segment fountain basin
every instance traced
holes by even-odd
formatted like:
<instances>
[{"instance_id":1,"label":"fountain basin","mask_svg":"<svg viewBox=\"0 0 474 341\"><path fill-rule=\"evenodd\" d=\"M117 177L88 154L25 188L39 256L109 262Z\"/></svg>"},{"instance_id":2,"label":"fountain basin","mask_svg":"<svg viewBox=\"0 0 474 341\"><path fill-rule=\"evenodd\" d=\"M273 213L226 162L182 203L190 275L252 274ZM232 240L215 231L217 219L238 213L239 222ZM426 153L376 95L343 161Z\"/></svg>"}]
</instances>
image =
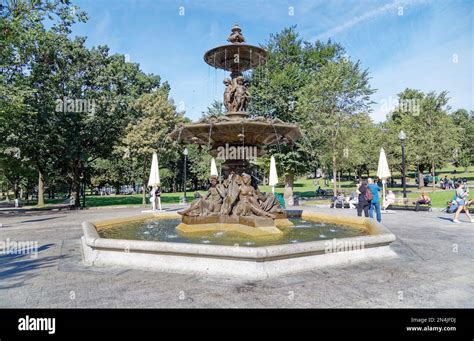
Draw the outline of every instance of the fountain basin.
<instances>
[{"instance_id":1,"label":"fountain basin","mask_svg":"<svg viewBox=\"0 0 474 341\"><path fill-rule=\"evenodd\" d=\"M114 266L155 271L226 277L236 277L248 280L262 279L330 266L350 264L354 262L397 256L388 245L395 240L395 236L382 225L372 219L355 217L337 216L303 211L302 218L314 221L348 225L366 229L368 234L363 236L289 244L273 245L253 247L167 242L140 240L113 239L100 237L97 229L124 221L119 219L96 223L84 222L83 227L84 234L81 239L84 263L88 265L101 266ZM159 214L156 219L178 219L176 214ZM141 216L125 220L129 222L150 218Z\"/></svg>"}]
</instances>

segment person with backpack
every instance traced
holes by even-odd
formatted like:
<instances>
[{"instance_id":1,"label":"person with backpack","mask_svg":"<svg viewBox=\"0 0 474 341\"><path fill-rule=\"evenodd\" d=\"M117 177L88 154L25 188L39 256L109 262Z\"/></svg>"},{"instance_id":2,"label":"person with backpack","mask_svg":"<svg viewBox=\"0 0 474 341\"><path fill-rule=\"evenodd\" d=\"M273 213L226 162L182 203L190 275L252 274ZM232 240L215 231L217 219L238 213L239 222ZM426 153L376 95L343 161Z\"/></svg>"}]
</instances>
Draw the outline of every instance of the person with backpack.
<instances>
[{"instance_id":1,"label":"person with backpack","mask_svg":"<svg viewBox=\"0 0 474 341\"><path fill-rule=\"evenodd\" d=\"M376 214L376 218L379 223L381 222L381 218L380 199L378 193L382 189L376 184L375 184L373 179L372 178L368 178L368 190L372 193L367 193L367 199L370 199L369 217L373 218L373 211L375 208Z\"/></svg>"},{"instance_id":2,"label":"person with backpack","mask_svg":"<svg viewBox=\"0 0 474 341\"><path fill-rule=\"evenodd\" d=\"M367 184L365 181L362 181L358 188L356 192L358 195L357 214L358 216L362 216L362 211L364 211L364 213L365 217L369 217L369 211L370 201L368 201L366 195L368 191Z\"/></svg>"},{"instance_id":3,"label":"person with backpack","mask_svg":"<svg viewBox=\"0 0 474 341\"><path fill-rule=\"evenodd\" d=\"M464 211L464 212L470 220L471 223L474 223L474 220L469 213L469 208L467 207L468 201L467 197L468 193L464 191L462 184L462 183L458 182L455 184L456 192L456 199L455 199L458 204L458 207L455 213L455 215L453 219L453 223L460 223L462 222L458 219L461 212Z\"/></svg>"}]
</instances>

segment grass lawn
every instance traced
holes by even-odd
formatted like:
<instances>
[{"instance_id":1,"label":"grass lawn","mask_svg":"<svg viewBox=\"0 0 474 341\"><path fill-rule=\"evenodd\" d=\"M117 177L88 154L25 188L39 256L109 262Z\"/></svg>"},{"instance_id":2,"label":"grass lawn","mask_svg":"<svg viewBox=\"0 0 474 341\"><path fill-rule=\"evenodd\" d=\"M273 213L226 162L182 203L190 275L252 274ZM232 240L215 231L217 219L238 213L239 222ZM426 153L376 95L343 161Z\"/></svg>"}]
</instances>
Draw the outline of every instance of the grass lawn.
<instances>
[{"instance_id":1,"label":"grass lawn","mask_svg":"<svg viewBox=\"0 0 474 341\"><path fill-rule=\"evenodd\" d=\"M134 195L121 195L99 196L86 196L86 207L92 207L115 206L142 206L142 194ZM432 188L425 187L420 190L413 188L408 188L407 197L414 200L420 196L421 191L425 191L432 200L432 207L446 207L446 202L452 199L455 190L440 190L438 187L435 192L431 192ZM305 197L310 198L315 197L315 188L311 183L312 180L303 179L295 183L294 194L300 197ZM183 193L162 193L161 200L163 204L168 204L179 203ZM356 188L351 182L342 183L342 188L347 194ZM64 199L45 199L45 206L64 203ZM308 204L329 204L329 200L313 200L305 202ZM271 192L270 186L260 186L261 192ZM275 189L275 192L283 194L284 190L284 186L280 186ZM187 201L191 203L194 195L192 191L191 194L187 194ZM37 205L33 200L26 206L32 206ZM397 187L392 189L399 192L401 188ZM147 205L149 205L149 198L147 195ZM397 198L402 194L397 192Z\"/></svg>"},{"instance_id":2,"label":"grass lawn","mask_svg":"<svg viewBox=\"0 0 474 341\"><path fill-rule=\"evenodd\" d=\"M407 187L407 194L408 198L415 200L423 190L432 198L432 207L446 207L446 202L452 199L455 190L442 190L437 186L432 193L432 187L424 187L420 190L417 189L413 172L408 173ZM142 205L142 194L134 195L89 196L86 197L86 207L92 207L115 206L138 206ZM328 186L324 186L324 179L307 179L303 177L294 182L294 194L300 197L312 198L315 197L315 191L318 185L325 189L332 189L332 184L329 180ZM462 168L457 168L457 174L453 174L454 166L450 166L440 170L437 174L441 179L445 174L449 177L463 178L467 178L470 183L474 182L474 167L470 167L466 173ZM183 193L162 193L161 200L163 204L179 203ZM338 187L348 194L356 189L354 181L341 181ZM59 199L45 199L45 205L60 204L64 202L63 198ZM394 191L397 197L401 197L401 187L387 187ZM320 204L329 203L329 200L306 201L307 204L317 203ZM283 194L285 185L281 184L274 189L278 193ZM194 192L190 191L186 193L188 202L193 201ZM260 186L261 192L271 192L271 186ZM35 201L30 201L27 205L35 205ZM394 177L399 179L399 174L395 173ZM146 205L150 205L148 196ZM371 176L376 178L375 171ZM202 195L206 191L200 191Z\"/></svg>"},{"instance_id":3,"label":"grass lawn","mask_svg":"<svg viewBox=\"0 0 474 341\"><path fill-rule=\"evenodd\" d=\"M133 195L121 195L99 196L86 196L86 206L89 207L114 206L120 206L124 205L128 206L132 205L141 206L142 204L142 194L137 194ZM179 203L182 196L183 198L183 193L161 193L161 200L162 204L166 204ZM189 193L189 191L186 196L188 202L192 202L194 194L193 192ZM149 196L147 196L147 205L151 205L149 201Z\"/></svg>"},{"instance_id":4,"label":"grass lawn","mask_svg":"<svg viewBox=\"0 0 474 341\"><path fill-rule=\"evenodd\" d=\"M99 196L95 196L86 195L86 207L120 206L142 206L142 194L136 194L134 195L121 195ZM162 193L161 198L161 202L168 204L175 203L179 203L183 193ZM64 203L65 199L45 199L45 206ZM194 192L188 192L186 196L189 203L193 200ZM29 201L25 206L35 206L37 202L33 201ZM149 196L147 196L147 205L151 205L149 202ZM81 198L81 205L82 203L82 196Z\"/></svg>"}]
</instances>

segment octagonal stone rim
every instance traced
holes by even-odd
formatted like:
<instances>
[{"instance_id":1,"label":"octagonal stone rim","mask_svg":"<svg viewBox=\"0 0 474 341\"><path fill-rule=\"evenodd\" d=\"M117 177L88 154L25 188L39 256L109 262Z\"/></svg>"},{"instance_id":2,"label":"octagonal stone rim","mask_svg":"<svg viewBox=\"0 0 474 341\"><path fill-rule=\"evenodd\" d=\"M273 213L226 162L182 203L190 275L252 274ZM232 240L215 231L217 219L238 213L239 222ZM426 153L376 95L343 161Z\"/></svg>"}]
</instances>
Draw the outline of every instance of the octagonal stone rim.
<instances>
[{"instance_id":1,"label":"octagonal stone rim","mask_svg":"<svg viewBox=\"0 0 474 341\"><path fill-rule=\"evenodd\" d=\"M261 262L322 254L326 254L327 242L342 241L349 243L361 243L366 248L385 246L396 240L395 236L383 225L372 219L342 216L335 216L327 214L308 212L303 212L302 219L357 225L368 229L370 234L365 236L343 238L297 243L254 247L238 246L208 245L188 243L116 239L101 238L97 231L97 226L117 223L112 221L96 225L90 222L82 222L85 245L93 250L138 253L199 257L222 259L243 260ZM155 217L159 219L174 219L180 217L176 215L168 215L147 216L133 217L134 220L144 220Z\"/></svg>"}]
</instances>

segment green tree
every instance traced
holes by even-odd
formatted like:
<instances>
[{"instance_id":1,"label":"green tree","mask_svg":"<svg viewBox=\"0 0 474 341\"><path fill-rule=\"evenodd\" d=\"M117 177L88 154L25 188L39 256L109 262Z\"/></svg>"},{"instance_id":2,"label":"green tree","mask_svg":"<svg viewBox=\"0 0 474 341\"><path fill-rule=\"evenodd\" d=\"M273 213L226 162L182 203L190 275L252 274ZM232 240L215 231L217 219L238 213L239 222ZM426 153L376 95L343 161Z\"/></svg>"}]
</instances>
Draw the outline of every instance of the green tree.
<instances>
[{"instance_id":1,"label":"green tree","mask_svg":"<svg viewBox=\"0 0 474 341\"><path fill-rule=\"evenodd\" d=\"M455 165L458 166L463 167L465 170L474 163L474 113L469 114L468 110L462 109L458 109L450 115L454 125L457 129L458 146L454 148L454 157Z\"/></svg>"},{"instance_id":2,"label":"green tree","mask_svg":"<svg viewBox=\"0 0 474 341\"><path fill-rule=\"evenodd\" d=\"M324 146L323 150L329 151L328 156L332 165L334 191L337 191L337 172L340 161L348 142L347 134L351 125L354 121L354 115L369 111L370 95L375 91L370 88L367 71L362 71L358 62L354 63L346 59L341 59L336 61L330 61L316 72L311 80L302 88L298 97L297 112L305 120L303 125L305 133L312 141L318 141L318 144Z\"/></svg>"},{"instance_id":3,"label":"green tree","mask_svg":"<svg viewBox=\"0 0 474 341\"><path fill-rule=\"evenodd\" d=\"M386 132L385 136L389 142L387 146L388 153L394 163L398 164L401 170L401 159L400 142L397 136L402 129L406 134L406 164L414 167L418 174L418 186L422 187L425 170L430 170L433 175L438 167L453 159L453 153L458 139L457 130L452 120L448 114L448 99L446 90L440 93L431 92L427 94L415 89L406 89L398 95L399 103L393 112L389 115L385 124ZM435 180L433 176L433 190L435 185Z\"/></svg>"},{"instance_id":4,"label":"green tree","mask_svg":"<svg viewBox=\"0 0 474 341\"><path fill-rule=\"evenodd\" d=\"M177 124L183 121L182 113L177 113L174 103L169 98L169 87L164 86L149 93L145 93L136 100L133 107L139 114L136 119L130 122L125 130L125 134L120 144L116 148L138 159L138 163L141 167L144 188L146 186L148 173L148 162L153 152L158 152L161 160L168 157L176 151L172 147L173 142L168 138L168 134L175 128ZM143 191L143 204L146 205L145 191Z\"/></svg>"},{"instance_id":5,"label":"green tree","mask_svg":"<svg viewBox=\"0 0 474 341\"><path fill-rule=\"evenodd\" d=\"M372 122L369 114L365 112L361 112L350 117L348 123L341 131L341 137L345 142L345 146L342 151L342 157L339 156L338 161L340 167L349 171L354 170L358 178L362 178L363 174L367 171L367 177L369 171L377 168L378 164L378 147L383 146L380 127Z\"/></svg>"},{"instance_id":6,"label":"green tree","mask_svg":"<svg viewBox=\"0 0 474 341\"><path fill-rule=\"evenodd\" d=\"M56 154L51 150L53 146L49 137L55 134L47 134L49 121L46 112L51 109L51 95L46 80L51 64L54 44L50 45L51 41L57 39L65 39L70 32L70 26L77 21L86 21L86 15L68 1L52 0L14 0L2 2L0 13L0 30L1 34L0 47L0 131L3 136L9 136L3 143L4 147L13 146L19 147L23 155L29 155L31 160L38 170L38 199L39 205L44 204L43 196L44 178L45 167L51 164L51 158ZM40 68L40 73L42 81L37 77ZM47 20L49 25L44 25Z\"/></svg>"},{"instance_id":7,"label":"green tree","mask_svg":"<svg viewBox=\"0 0 474 341\"><path fill-rule=\"evenodd\" d=\"M210 104L212 105L208 106L206 112L203 112L203 113L202 117L217 116L219 116L224 115L225 111L224 105L223 105L222 101L215 100Z\"/></svg>"},{"instance_id":8,"label":"green tree","mask_svg":"<svg viewBox=\"0 0 474 341\"><path fill-rule=\"evenodd\" d=\"M268 42L263 46L267 51L268 58L266 64L255 69L250 78L250 90L252 98L250 111L253 116L263 116L277 118L290 123L303 123L302 119L295 110L296 104L299 100L300 91L312 78L323 65L342 56L344 51L341 46L330 41L326 43L318 41L314 43L307 42L300 38L294 27L289 27L276 34L272 34ZM315 169L320 162L317 153L319 146L316 141L310 141L306 135L302 140L285 145L275 146L268 148L268 154L275 156L278 165L285 177L286 185L291 195L295 176L306 173L310 169Z\"/></svg>"}]
</instances>

